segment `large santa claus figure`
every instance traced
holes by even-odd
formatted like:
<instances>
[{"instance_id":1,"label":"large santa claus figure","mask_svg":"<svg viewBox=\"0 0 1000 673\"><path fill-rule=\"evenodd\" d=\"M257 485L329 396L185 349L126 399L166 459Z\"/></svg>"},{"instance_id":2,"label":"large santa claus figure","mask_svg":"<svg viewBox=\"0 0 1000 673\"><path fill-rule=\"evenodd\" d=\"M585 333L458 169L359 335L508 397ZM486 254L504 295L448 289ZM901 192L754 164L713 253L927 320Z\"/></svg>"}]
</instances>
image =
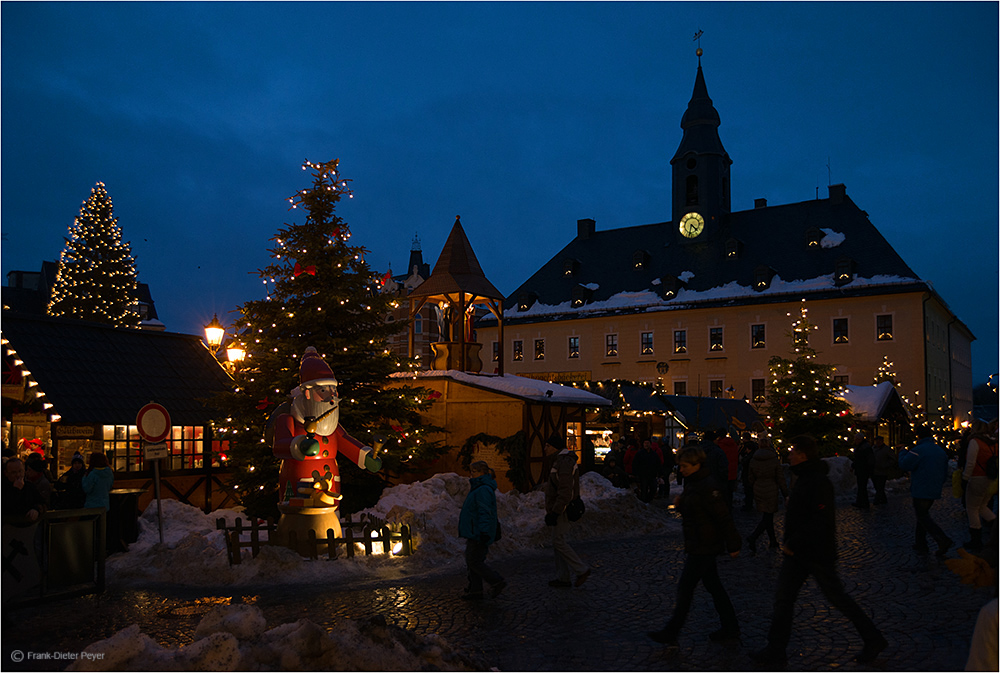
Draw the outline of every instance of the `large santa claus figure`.
<instances>
[{"instance_id":1,"label":"large santa claus figure","mask_svg":"<svg viewBox=\"0 0 1000 673\"><path fill-rule=\"evenodd\" d=\"M381 460L374 455L374 451L348 434L339 423L339 401L335 374L314 348L309 346L303 355L300 365L300 385L292 391L290 413L281 413L275 418L273 448L274 455L282 460L279 481L281 519L278 528L278 537L284 540L289 531L295 531L298 541L304 540L309 529L316 531L317 537L326 538L327 529L332 529L337 537L342 536L337 509L341 496L340 478L336 455L342 454L360 467L376 472L381 469Z\"/></svg>"}]
</instances>

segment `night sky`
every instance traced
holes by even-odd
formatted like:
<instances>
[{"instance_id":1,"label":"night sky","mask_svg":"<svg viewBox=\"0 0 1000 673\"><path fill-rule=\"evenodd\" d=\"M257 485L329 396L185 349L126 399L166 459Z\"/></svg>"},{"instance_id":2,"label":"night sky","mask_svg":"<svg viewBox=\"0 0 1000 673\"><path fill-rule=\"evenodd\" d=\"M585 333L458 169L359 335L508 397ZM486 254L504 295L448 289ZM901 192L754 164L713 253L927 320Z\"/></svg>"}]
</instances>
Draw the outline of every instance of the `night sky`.
<instances>
[{"instance_id":1,"label":"night sky","mask_svg":"<svg viewBox=\"0 0 1000 673\"><path fill-rule=\"evenodd\" d=\"M160 317L170 331L198 334L215 312L228 324L238 303L265 296L255 270L267 264L268 239L286 222L302 222L301 211L288 211L287 196L311 183L301 164L339 158L356 196L338 208L375 271L404 273L413 237L419 235L425 261L433 265L458 214L489 280L508 295L575 236L577 218L595 218L599 230L670 220L670 160L681 139L680 120L692 92L697 64L693 34L702 29L702 69L721 122L720 137L732 158L732 210L750 210L756 197L777 205L827 196L827 184L839 182L919 277L929 281L973 333L974 382L980 383L998 367L998 3L232 3L57 3L4 1L0 7L2 270L38 271L43 260L57 261L69 226L97 181L107 184L125 239L131 242L140 281L148 283Z\"/></svg>"}]
</instances>

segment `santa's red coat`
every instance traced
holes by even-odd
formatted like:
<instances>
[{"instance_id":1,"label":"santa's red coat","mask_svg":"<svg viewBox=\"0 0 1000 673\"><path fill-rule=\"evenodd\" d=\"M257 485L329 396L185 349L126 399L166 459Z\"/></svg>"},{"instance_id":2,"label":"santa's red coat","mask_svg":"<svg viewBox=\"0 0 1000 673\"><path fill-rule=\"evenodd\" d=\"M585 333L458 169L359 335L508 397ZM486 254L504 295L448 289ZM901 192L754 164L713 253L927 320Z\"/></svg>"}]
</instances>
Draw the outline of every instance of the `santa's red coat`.
<instances>
[{"instance_id":1,"label":"santa's red coat","mask_svg":"<svg viewBox=\"0 0 1000 673\"><path fill-rule=\"evenodd\" d=\"M314 438L320 443L320 452L315 456L306 456L303 461L295 459L291 452L291 443L294 438L306 434L305 427L290 414L280 414L276 420L273 448L274 455L282 460L279 482L279 498L284 501L289 482L295 495L299 480L312 477L313 471L318 471L321 475L328 471L335 477L329 491L340 494L340 484L339 471L336 458L339 453L344 455L360 467L364 468L365 457L369 452L363 444L348 434L340 424L331 435L314 434Z\"/></svg>"}]
</instances>

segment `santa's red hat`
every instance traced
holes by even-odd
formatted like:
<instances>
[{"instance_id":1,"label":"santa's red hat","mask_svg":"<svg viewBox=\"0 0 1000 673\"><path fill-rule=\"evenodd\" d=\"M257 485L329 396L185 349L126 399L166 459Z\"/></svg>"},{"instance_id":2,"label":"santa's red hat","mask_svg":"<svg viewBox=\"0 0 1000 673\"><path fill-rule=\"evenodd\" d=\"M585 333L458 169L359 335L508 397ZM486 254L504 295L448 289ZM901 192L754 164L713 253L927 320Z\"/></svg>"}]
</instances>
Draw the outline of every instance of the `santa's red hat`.
<instances>
[{"instance_id":1,"label":"santa's red hat","mask_svg":"<svg viewBox=\"0 0 1000 673\"><path fill-rule=\"evenodd\" d=\"M336 386L338 382L332 370L318 353L314 347L311 346L306 348L301 361L300 370L300 385L304 386L311 385L332 385Z\"/></svg>"}]
</instances>

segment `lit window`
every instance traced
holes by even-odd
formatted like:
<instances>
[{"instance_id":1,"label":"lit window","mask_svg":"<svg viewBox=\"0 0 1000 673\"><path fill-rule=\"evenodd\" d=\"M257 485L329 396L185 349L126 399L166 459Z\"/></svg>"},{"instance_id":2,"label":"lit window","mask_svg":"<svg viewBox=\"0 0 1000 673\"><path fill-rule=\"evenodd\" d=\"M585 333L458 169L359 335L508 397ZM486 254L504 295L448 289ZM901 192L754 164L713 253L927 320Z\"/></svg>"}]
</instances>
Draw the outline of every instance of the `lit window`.
<instances>
[{"instance_id":1,"label":"lit window","mask_svg":"<svg viewBox=\"0 0 1000 673\"><path fill-rule=\"evenodd\" d=\"M753 324L751 327L751 343L753 349L762 349L766 347L765 328L765 324Z\"/></svg>"},{"instance_id":2,"label":"lit window","mask_svg":"<svg viewBox=\"0 0 1000 673\"><path fill-rule=\"evenodd\" d=\"M544 360L545 354L545 346L544 339L536 339L534 342L534 360Z\"/></svg>"},{"instance_id":3,"label":"lit window","mask_svg":"<svg viewBox=\"0 0 1000 673\"><path fill-rule=\"evenodd\" d=\"M833 321L833 335L835 344L839 344L848 343L849 339L848 330L848 318L835 318Z\"/></svg>"},{"instance_id":4,"label":"lit window","mask_svg":"<svg viewBox=\"0 0 1000 673\"><path fill-rule=\"evenodd\" d=\"M519 340L515 340L513 343L513 350L512 355L513 361L523 361L523 341Z\"/></svg>"},{"instance_id":5,"label":"lit window","mask_svg":"<svg viewBox=\"0 0 1000 673\"><path fill-rule=\"evenodd\" d=\"M765 387L765 379L751 379L751 388L752 404L759 404L764 403L766 398Z\"/></svg>"},{"instance_id":6,"label":"lit window","mask_svg":"<svg viewBox=\"0 0 1000 673\"><path fill-rule=\"evenodd\" d=\"M686 336L686 330L674 330L674 353L687 353Z\"/></svg>"},{"instance_id":7,"label":"lit window","mask_svg":"<svg viewBox=\"0 0 1000 673\"><path fill-rule=\"evenodd\" d=\"M492 360L495 362L499 361L499 343L495 341L492 344Z\"/></svg>"},{"instance_id":8,"label":"lit window","mask_svg":"<svg viewBox=\"0 0 1000 673\"><path fill-rule=\"evenodd\" d=\"M884 314L882 315L876 315L877 340L881 341L893 340L893 322L891 314Z\"/></svg>"},{"instance_id":9,"label":"lit window","mask_svg":"<svg viewBox=\"0 0 1000 673\"><path fill-rule=\"evenodd\" d=\"M717 398L723 398L723 380L709 380L710 390L710 397Z\"/></svg>"},{"instance_id":10,"label":"lit window","mask_svg":"<svg viewBox=\"0 0 1000 673\"><path fill-rule=\"evenodd\" d=\"M710 327L710 351L720 351L724 350L723 341L723 327Z\"/></svg>"},{"instance_id":11,"label":"lit window","mask_svg":"<svg viewBox=\"0 0 1000 673\"><path fill-rule=\"evenodd\" d=\"M686 395L686 381L675 381L673 386L674 390L674 395L682 396Z\"/></svg>"},{"instance_id":12,"label":"lit window","mask_svg":"<svg viewBox=\"0 0 1000 673\"><path fill-rule=\"evenodd\" d=\"M568 338L568 357L571 359L575 359L580 357L579 344L579 336L572 336Z\"/></svg>"},{"instance_id":13,"label":"lit window","mask_svg":"<svg viewBox=\"0 0 1000 673\"><path fill-rule=\"evenodd\" d=\"M606 357L618 357L618 334L606 334Z\"/></svg>"},{"instance_id":14,"label":"lit window","mask_svg":"<svg viewBox=\"0 0 1000 673\"><path fill-rule=\"evenodd\" d=\"M641 332L641 355L651 355L654 353L653 346L653 332Z\"/></svg>"}]
</instances>

